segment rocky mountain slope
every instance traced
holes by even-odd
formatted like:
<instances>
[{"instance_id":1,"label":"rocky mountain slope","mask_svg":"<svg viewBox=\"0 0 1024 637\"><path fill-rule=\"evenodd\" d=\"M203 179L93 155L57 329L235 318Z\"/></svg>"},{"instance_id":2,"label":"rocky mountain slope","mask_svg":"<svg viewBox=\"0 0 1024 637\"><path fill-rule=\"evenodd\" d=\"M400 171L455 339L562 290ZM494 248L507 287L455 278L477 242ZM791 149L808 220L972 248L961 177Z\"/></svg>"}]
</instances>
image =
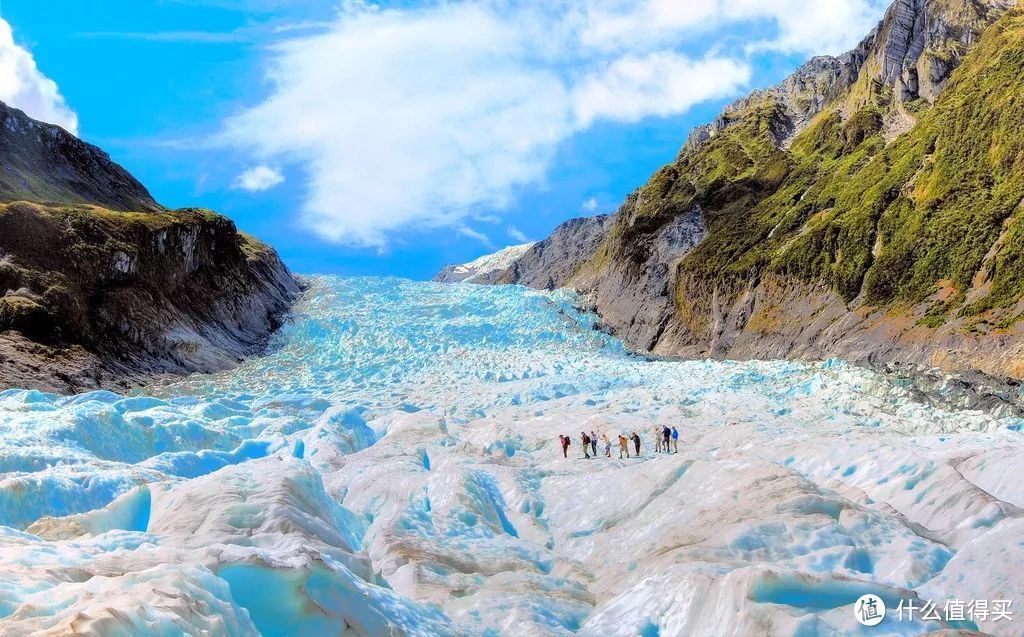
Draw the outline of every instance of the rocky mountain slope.
<instances>
[{"instance_id":1,"label":"rocky mountain slope","mask_svg":"<svg viewBox=\"0 0 1024 637\"><path fill-rule=\"evenodd\" d=\"M0 188L0 201L6 202L22 200L47 203L74 204L92 204L119 211L158 211L162 209L144 186L122 167L113 162L104 151L80 140L60 127L31 119L23 112L0 103Z\"/></svg>"},{"instance_id":2,"label":"rocky mountain slope","mask_svg":"<svg viewBox=\"0 0 1024 637\"><path fill-rule=\"evenodd\" d=\"M532 247L534 243L527 243L507 247L492 254L485 255L475 260L465 264L455 264L444 267L433 279L434 282L447 283L456 283L460 282L486 284L494 284L498 276Z\"/></svg>"},{"instance_id":3,"label":"rocky mountain slope","mask_svg":"<svg viewBox=\"0 0 1024 637\"><path fill-rule=\"evenodd\" d=\"M757 92L729 106L717 120L693 132L675 161L661 169L605 223L600 241L589 231L580 235L575 256L560 261L562 276L549 279L544 268L520 259L500 279L538 287L571 286L591 295L604 320L635 348L660 354L728 358L819 358L837 356L857 361L906 363L1024 377L1024 230L1021 226L1024 180L1024 11L1003 0L896 0L878 26L854 50L842 56L813 58L777 87ZM573 243L562 231L550 240Z\"/></svg>"},{"instance_id":4,"label":"rocky mountain slope","mask_svg":"<svg viewBox=\"0 0 1024 637\"><path fill-rule=\"evenodd\" d=\"M237 231L231 220L198 208L172 211L160 207L142 185L104 153L55 126L35 122L20 112L0 105L0 386L70 391L102 387L124 389L146 381L154 375L222 369L263 348L298 294L300 287L271 248Z\"/></svg>"}]
</instances>

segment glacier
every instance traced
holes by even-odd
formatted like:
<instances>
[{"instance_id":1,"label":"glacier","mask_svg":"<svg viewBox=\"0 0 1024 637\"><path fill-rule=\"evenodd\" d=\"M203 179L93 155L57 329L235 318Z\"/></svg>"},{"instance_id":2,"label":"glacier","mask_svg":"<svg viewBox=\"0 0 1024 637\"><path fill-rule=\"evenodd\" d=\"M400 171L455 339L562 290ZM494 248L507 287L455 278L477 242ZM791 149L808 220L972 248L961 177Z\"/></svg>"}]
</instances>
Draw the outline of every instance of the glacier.
<instances>
[{"instance_id":1,"label":"glacier","mask_svg":"<svg viewBox=\"0 0 1024 637\"><path fill-rule=\"evenodd\" d=\"M870 630L855 622L852 603L863 593L874 593L893 606L900 600L1024 599L1024 420L925 406L895 380L843 363L668 361L637 356L602 331L569 292L413 282L399 279L311 277L311 288L267 355L227 372L164 381L126 396L103 391L68 397L22 390L0 392L0 635L661 635L917 635L949 628L1024 636L1024 622L886 621ZM641 434L641 456L583 459L579 433ZM675 425L680 433L679 454L654 454L654 428ZM558 434L572 437L568 460L562 457Z\"/></svg>"}]
</instances>

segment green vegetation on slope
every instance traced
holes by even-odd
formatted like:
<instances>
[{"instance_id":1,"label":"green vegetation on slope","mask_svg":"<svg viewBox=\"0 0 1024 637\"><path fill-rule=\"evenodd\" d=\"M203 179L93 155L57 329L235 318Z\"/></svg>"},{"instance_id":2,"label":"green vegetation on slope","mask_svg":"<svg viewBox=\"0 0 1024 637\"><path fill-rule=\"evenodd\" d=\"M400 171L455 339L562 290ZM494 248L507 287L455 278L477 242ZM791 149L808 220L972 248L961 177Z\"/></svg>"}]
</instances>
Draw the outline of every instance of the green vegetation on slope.
<instances>
[{"instance_id":1,"label":"green vegetation on slope","mask_svg":"<svg viewBox=\"0 0 1024 637\"><path fill-rule=\"evenodd\" d=\"M935 327L954 315L971 316L1011 306L1024 296L1024 228L1020 222L1024 184L1024 14L1014 9L989 28L953 76L933 108L921 102L897 105L890 89L865 77L851 88L850 93L825 110L784 151L777 148L782 118L773 99L753 103L732 125L657 173L625 207L620 223L594 261L628 256L637 236L653 233L675 216L699 204L708 226L708 236L680 262L680 281L704 281L730 288L769 272L829 285L848 301L858 298L875 306L933 303L926 323ZM887 144L883 134L885 118L899 108L918 117L914 128ZM1003 327L1015 317L1003 317Z\"/></svg>"}]
</instances>

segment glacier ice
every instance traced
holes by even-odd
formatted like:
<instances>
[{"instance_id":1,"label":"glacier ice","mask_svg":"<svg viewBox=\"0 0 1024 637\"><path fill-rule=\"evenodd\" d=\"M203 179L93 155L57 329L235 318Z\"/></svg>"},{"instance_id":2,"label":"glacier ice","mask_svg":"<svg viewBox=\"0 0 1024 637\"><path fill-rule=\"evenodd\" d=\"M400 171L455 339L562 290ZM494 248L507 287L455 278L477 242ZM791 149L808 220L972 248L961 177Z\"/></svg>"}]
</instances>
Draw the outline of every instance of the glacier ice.
<instances>
[{"instance_id":1,"label":"glacier ice","mask_svg":"<svg viewBox=\"0 0 1024 637\"><path fill-rule=\"evenodd\" d=\"M269 354L228 372L165 382L129 396L100 391L69 398L20 389L0 392L0 634L206 635L856 635L852 601L869 591L887 600L1024 599L1024 500L1021 420L927 407L883 377L843 363L660 361L631 354L615 339L593 329L595 317L577 310L573 296L511 287L454 286L385 279L318 277ZM583 460L579 432L640 433L644 447L641 457ZM935 621L896 622L887 618L871 635L914 635L946 627ZM681 437L679 454L654 454L652 427L677 425ZM1011 623L978 622L978 629L1002 635L1024 635L1024 620ZM571 436L570 458L563 460L557 435Z\"/></svg>"}]
</instances>

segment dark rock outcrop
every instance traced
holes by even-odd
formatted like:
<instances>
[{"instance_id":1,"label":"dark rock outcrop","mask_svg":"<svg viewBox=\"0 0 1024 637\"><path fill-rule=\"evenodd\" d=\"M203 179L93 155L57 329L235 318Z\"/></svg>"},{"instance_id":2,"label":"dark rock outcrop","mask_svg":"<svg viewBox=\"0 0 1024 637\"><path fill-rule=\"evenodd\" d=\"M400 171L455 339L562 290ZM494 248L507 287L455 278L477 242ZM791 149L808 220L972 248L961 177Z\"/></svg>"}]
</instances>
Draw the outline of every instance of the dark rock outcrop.
<instances>
[{"instance_id":1,"label":"dark rock outcrop","mask_svg":"<svg viewBox=\"0 0 1024 637\"><path fill-rule=\"evenodd\" d=\"M73 392L101 387L122 390L147 382L156 375L220 370L262 350L300 292L299 285L271 247L239 232L231 220L203 209L167 210L154 201L144 186L97 148L85 143L58 127L33 121L21 112L0 104L0 386Z\"/></svg>"},{"instance_id":2,"label":"dark rock outcrop","mask_svg":"<svg viewBox=\"0 0 1024 637\"><path fill-rule=\"evenodd\" d=\"M67 392L104 387L123 390L159 375L224 369L262 350L300 292L299 285L271 248L238 232L230 219L202 210L189 209L156 213L122 213L89 206L50 207L24 202L0 205L0 377L0 385Z\"/></svg>"},{"instance_id":3,"label":"dark rock outcrop","mask_svg":"<svg viewBox=\"0 0 1024 637\"><path fill-rule=\"evenodd\" d=\"M543 289L554 289L564 286L583 264L589 260L597 248L606 238L610 223L610 215L597 216L571 219L559 225L548 238L536 243L495 278L498 283L514 284Z\"/></svg>"}]
</instances>

